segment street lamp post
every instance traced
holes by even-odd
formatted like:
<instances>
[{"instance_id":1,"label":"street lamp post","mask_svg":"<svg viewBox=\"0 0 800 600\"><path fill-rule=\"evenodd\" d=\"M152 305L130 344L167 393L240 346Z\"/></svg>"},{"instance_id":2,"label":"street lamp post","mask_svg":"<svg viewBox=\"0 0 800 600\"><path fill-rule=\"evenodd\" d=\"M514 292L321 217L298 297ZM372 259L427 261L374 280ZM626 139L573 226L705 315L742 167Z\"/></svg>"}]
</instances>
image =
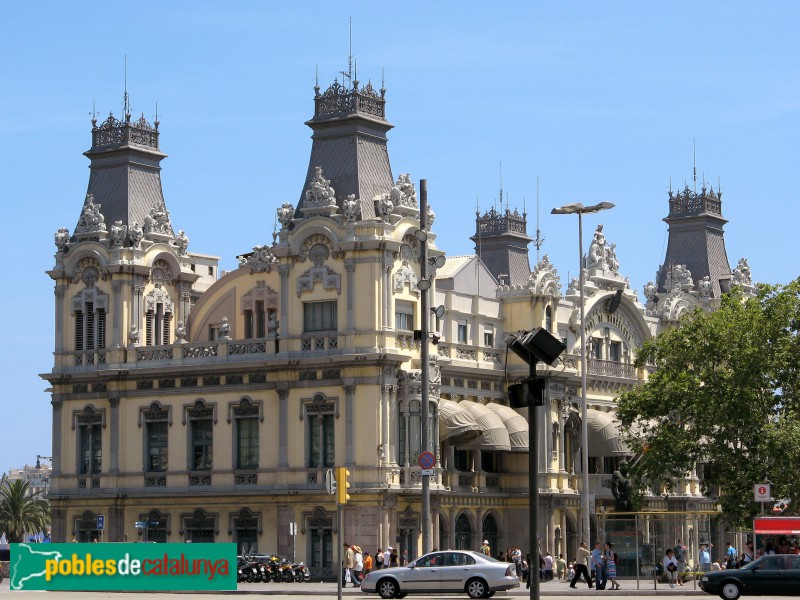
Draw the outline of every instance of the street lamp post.
<instances>
[{"instance_id":1,"label":"street lamp post","mask_svg":"<svg viewBox=\"0 0 800 600\"><path fill-rule=\"evenodd\" d=\"M582 485L581 498L584 542L591 548L590 512L589 497L588 458L588 416L587 393L587 368L585 318L585 280L583 264L582 237L582 214L594 213L613 208L615 204L608 202L602 202L595 205L585 206L580 203L569 204L561 207L552 209L551 214L577 214L579 228L579 293L580 315L580 350L581 372L581 408L582 414L581 435L582 457Z\"/></svg>"}]
</instances>

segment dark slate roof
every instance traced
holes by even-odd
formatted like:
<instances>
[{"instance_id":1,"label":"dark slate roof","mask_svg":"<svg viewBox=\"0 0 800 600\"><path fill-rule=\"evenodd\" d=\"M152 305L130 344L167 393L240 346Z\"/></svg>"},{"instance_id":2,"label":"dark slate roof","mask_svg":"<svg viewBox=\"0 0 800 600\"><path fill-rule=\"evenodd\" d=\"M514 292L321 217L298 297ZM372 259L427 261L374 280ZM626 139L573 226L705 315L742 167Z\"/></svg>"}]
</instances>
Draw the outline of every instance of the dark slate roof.
<instances>
[{"instance_id":1,"label":"dark slate roof","mask_svg":"<svg viewBox=\"0 0 800 600\"><path fill-rule=\"evenodd\" d=\"M117 220L130 227L134 222L142 227L145 217L153 206L160 207L164 205L159 169L147 168L126 162L107 168L92 168L86 194L92 194L95 203L101 204L101 210L108 228Z\"/></svg>"},{"instance_id":2,"label":"dark slate roof","mask_svg":"<svg viewBox=\"0 0 800 600\"><path fill-rule=\"evenodd\" d=\"M658 273L657 280L658 289L662 293L666 291L665 285L670 266L685 264L691 273L693 282L697 286L700 279L708 275L712 283L712 296L718 299L721 295L720 280L731 280L731 271L725 247L723 226L727 221L722 217L721 206L721 195L715 196L712 189L709 195L704 188L701 193L690 192L687 188L682 195L670 196L670 215L663 220L669 224L669 234L667 250L664 262ZM690 202L688 211L686 207L686 197Z\"/></svg>"},{"instance_id":3,"label":"dark slate roof","mask_svg":"<svg viewBox=\"0 0 800 600\"><path fill-rule=\"evenodd\" d=\"M374 200L383 194L390 192L394 183L389 160L386 134L393 126L384 119L384 99L371 92L371 86L362 90L345 89L335 84L321 96L317 91L315 117L306 123L314 132L312 136L313 143L307 173L296 209L301 217L308 183L314 178L316 166L321 168L325 179L329 179L339 206L352 193L361 203L361 219L375 219ZM336 95L328 95L335 86Z\"/></svg>"}]
</instances>

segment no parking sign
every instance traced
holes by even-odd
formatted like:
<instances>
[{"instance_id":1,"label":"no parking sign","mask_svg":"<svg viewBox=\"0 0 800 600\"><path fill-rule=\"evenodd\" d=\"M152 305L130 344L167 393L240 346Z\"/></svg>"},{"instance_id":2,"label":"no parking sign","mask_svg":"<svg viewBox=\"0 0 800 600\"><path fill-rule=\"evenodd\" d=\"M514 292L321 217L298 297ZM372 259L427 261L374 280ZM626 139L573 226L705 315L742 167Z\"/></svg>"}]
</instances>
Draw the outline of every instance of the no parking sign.
<instances>
[{"instance_id":1,"label":"no parking sign","mask_svg":"<svg viewBox=\"0 0 800 600\"><path fill-rule=\"evenodd\" d=\"M765 483L763 484L758 484L754 485L754 502L769 502L771 499L771 492L769 483Z\"/></svg>"}]
</instances>

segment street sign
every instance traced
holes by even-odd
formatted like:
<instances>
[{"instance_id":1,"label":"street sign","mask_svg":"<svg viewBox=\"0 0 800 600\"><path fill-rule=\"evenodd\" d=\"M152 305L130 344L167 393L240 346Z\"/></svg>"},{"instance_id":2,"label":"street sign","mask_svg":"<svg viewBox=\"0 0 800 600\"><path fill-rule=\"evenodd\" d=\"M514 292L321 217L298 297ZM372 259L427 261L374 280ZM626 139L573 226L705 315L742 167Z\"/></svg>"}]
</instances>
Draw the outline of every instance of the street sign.
<instances>
[{"instance_id":1,"label":"street sign","mask_svg":"<svg viewBox=\"0 0 800 600\"><path fill-rule=\"evenodd\" d=\"M435 473L434 469L422 469L421 474L423 476L433 476L436 474Z\"/></svg>"},{"instance_id":2,"label":"street sign","mask_svg":"<svg viewBox=\"0 0 800 600\"><path fill-rule=\"evenodd\" d=\"M145 521L136 521L135 524L135 528L138 529L143 529L147 526L147 522Z\"/></svg>"},{"instance_id":3,"label":"street sign","mask_svg":"<svg viewBox=\"0 0 800 600\"><path fill-rule=\"evenodd\" d=\"M754 484L754 502L769 502L771 499L771 491L769 482L762 484Z\"/></svg>"},{"instance_id":4,"label":"street sign","mask_svg":"<svg viewBox=\"0 0 800 600\"><path fill-rule=\"evenodd\" d=\"M104 530L105 520L105 516L103 515L97 515L96 525L96 529L100 531Z\"/></svg>"},{"instance_id":5,"label":"street sign","mask_svg":"<svg viewBox=\"0 0 800 600\"><path fill-rule=\"evenodd\" d=\"M421 468L425 470L431 470L435 465L435 458L434 454L428 451L425 451L419 454L418 462ZM429 474L431 473L423 473L423 475Z\"/></svg>"}]
</instances>

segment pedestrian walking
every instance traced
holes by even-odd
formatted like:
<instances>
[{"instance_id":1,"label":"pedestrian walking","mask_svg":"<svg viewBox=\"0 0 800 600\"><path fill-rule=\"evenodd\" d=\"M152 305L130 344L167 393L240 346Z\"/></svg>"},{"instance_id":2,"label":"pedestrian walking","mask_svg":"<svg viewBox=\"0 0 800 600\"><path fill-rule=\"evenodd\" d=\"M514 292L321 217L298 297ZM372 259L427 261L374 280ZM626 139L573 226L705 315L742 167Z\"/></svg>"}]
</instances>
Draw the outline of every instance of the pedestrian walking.
<instances>
[{"instance_id":1,"label":"pedestrian walking","mask_svg":"<svg viewBox=\"0 0 800 600\"><path fill-rule=\"evenodd\" d=\"M613 549L612 543L607 542L605 546L604 563L605 575L612 584L611 590L619 590L621 586L617 583L617 556Z\"/></svg>"},{"instance_id":2,"label":"pedestrian walking","mask_svg":"<svg viewBox=\"0 0 800 600\"><path fill-rule=\"evenodd\" d=\"M582 575L590 588L593 588L592 580L588 568L588 562L591 556L591 554L586 546L586 542L581 542L577 552L577 558L575 564L575 573L570 583L570 588L576 588L576 584Z\"/></svg>"}]
</instances>

